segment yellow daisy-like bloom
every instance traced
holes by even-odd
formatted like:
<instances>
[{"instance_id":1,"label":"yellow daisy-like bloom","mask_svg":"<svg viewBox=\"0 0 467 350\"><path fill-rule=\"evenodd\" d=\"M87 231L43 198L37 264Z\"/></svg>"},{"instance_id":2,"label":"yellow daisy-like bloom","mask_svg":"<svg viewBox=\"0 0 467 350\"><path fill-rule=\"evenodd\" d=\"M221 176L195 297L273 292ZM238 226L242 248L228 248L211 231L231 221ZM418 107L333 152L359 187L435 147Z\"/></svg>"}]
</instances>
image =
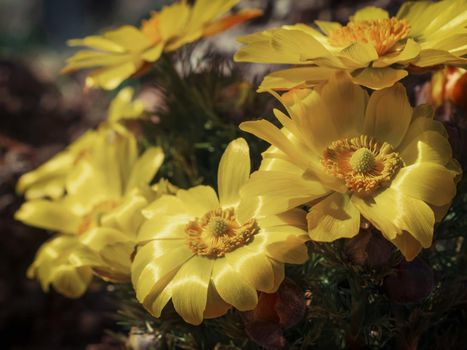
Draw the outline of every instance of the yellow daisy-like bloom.
<instances>
[{"instance_id":1,"label":"yellow daisy-like bloom","mask_svg":"<svg viewBox=\"0 0 467 350\"><path fill-rule=\"evenodd\" d=\"M51 282L59 291L67 289L67 295L80 296L84 290L80 271L87 267L104 279L117 282L129 281L130 269L130 256L134 249L136 234L143 219L141 209L156 197L149 184L162 163L164 157L161 148L150 148L138 157L136 138L127 134L122 135L112 129L100 129L95 133L102 134L94 141L92 154L86 154L66 177L66 195L58 200L36 199L25 202L16 213L15 218L26 224L66 234L68 238L59 238L45 244L44 248L40 250L29 272L30 276L37 276L44 286ZM57 269L68 276L55 277ZM54 268L43 266L52 264Z\"/></svg>"},{"instance_id":2,"label":"yellow daisy-like bloom","mask_svg":"<svg viewBox=\"0 0 467 350\"><path fill-rule=\"evenodd\" d=\"M123 81L131 76L144 70L146 66L158 60L163 52L173 51L185 44L195 41L203 37L214 35L242 22L261 15L261 11L252 9L245 9L236 14L224 16L240 0L197 0L194 5L189 5L187 1L182 1L165 7L159 12L154 12L148 20L143 21L140 28L128 25L105 33L101 36L95 35L68 41L69 46L84 46L92 49L80 51L67 60L67 65L62 72L67 73L86 68L101 67L88 74L85 87L92 88L114 89Z\"/></svg>"},{"instance_id":3,"label":"yellow daisy-like bloom","mask_svg":"<svg viewBox=\"0 0 467 350\"><path fill-rule=\"evenodd\" d=\"M139 246L132 267L132 279L137 298L152 315L159 317L167 302L171 299L176 310L186 322L197 325L205 318L221 317L232 306L242 311L254 309L258 300L257 291L275 292L284 278L284 263L302 263L307 260L305 211L296 209L277 215L263 215L257 210L259 206L255 199L245 202L240 199L239 190L249 179L250 169L249 149L244 139L236 139L230 143L221 159L218 172L219 198L213 188L206 186L199 186L186 190L179 190L175 196L163 196L148 206L143 212L147 220L142 226L138 235Z\"/></svg>"},{"instance_id":4,"label":"yellow daisy-like bloom","mask_svg":"<svg viewBox=\"0 0 467 350\"><path fill-rule=\"evenodd\" d=\"M445 129L440 122L433 120L433 111L428 105L411 108L404 87L400 84L375 92L369 97L364 89L352 83L343 72L332 77L329 82L312 90L303 89L293 90L282 96L281 100L288 109L290 118L278 110L273 111L283 128L279 129L266 120L244 122L239 127L274 145L263 156L263 162L259 171L253 174L250 181L242 190L242 199L248 201L250 197L261 196L262 210L269 213L275 213L305 204L312 205L307 217L309 234L312 240L326 242L355 236L359 231L362 220L370 222L389 240L398 247L407 260L411 260L424 248L431 247L434 224L444 216L456 192L456 182L461 168L453 158Z\"/></svg>"},{"instance_id":5,"label":"yellow daisy-like bloom","mask_svg":"<svg viewBox=\"0 0 467 350\"><path fill-rule=\"evenodd\" d=\"M35 199L45 197L56 199L62 197L65 191L65 187L66 177L77 164L82 159L92 151L97 138L106 134L105 132L97 132L93 130L85 133L65 149L40 166L36 169L21 176L17 184L17 193L24 194L27 199ZM130 119L141 118L143 115L144 107L142 101L133 99L134 90L130 88L125 88L120 91L110 104L109 108L107 121L100 126L101 129L109 129L116 130L122 134L129 133L120 122Z\"/></svg>"},{"instance_id":6,"label":"yellow daisy-like bloom","mask_svg":"<svg viewBox=\"0 0 467 350\"><path fill-rule=\"evenodd\" d=\"M355 83L375 89L387 88L406 76L411 66L415 70L438 65L462 65L467 63L467 0L445 0L433 3L429 1L406 2L402 5L395 17L390 17L385 10L374 7L367 7L356 12L347 25L343 26L336 22L314 21L319 29L302 24L281 27L246 36L238 40L245 45L235 55L235 61L284 64L293 64L299 67L274 72L266 77L258 90L288 90L294 88L313 86L319 82L326 80L337 70L345 70Z\"/></svg>"}]
</instances>

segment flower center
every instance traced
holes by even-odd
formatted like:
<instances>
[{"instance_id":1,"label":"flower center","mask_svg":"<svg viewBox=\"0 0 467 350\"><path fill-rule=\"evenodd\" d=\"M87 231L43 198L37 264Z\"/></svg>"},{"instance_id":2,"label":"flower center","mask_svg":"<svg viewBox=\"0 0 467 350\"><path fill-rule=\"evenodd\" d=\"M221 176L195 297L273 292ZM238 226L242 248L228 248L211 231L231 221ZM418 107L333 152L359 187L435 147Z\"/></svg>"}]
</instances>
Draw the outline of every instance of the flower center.
<instances>
[{"instance_id":1,"label":"flower center","mask_svg":"<svg viewBox=\"0 0 467 350\"><path fill-rule=\"evenodd\" d=\"M331 143L324 152L321 163L326 168L327 172L345 181L347 187L351 191L360 195L368 195L374 193L377 189L387 186L403 164L403 162L398 153L394 151L392 146L385 142L381 144L369 136L362 135L357 137L338 140Z\"/></svg>"},{"instance_id":2,"label":"flower center","mask_svg":"<svg viewBox=\"0 0 467 350\"><path fill-rule=\"evenodd\" d=\"M354 152L350 158L349 163L351 167L355 172L360 173L366 173L370 171L373 167L375 162L375 158L373 153L367 148L363 147L363 148L358 149Z\"/></svg>"},{"instance_id":3,"label":"flower center","mask_svg":"<svg viewBox=\"0 0 467 350\"><path fill-rule=\"evenodd\" d=\"M190 248L195 254L212 258L217 258L225 256L225 254L249 243L253 240L255 234L259 233L259 228L254 218L240 226L235 216L234 208L220 209L220 208L209 212L200 218L196 218L187 224L185 230L188 236L187 241Z\"/></svg>"},{"instance_id":4,"label":"flower center","mask_svg":"<svg viewBox=\"0 0 467 350\"><path fill-rule=\"evenodd\" d=\"M388 19L380 19L355 22L350 22L345 26L334 30L329 33L329 41L332 46L341 47L345 47L355 42L360 42L372 44L376 50L379 56L382 56L390 51L399 41L408 37L410 27L406 19L400 20L394 17Z\"/></svg>"},{"instance_id":5,"label":"flower center","mask_svg":"<svg viewBox=\"0 0 467 350\"><path fill-rule=\"evenodd\" d=\"M94 206L89 213L83 216L77 230L77 234L81 234L92 228L96 227L100 224L100 220L103 215L109 212L118 206L118 202L112 200L108 200L99 203Z\"/></svg>"}]
</instances>

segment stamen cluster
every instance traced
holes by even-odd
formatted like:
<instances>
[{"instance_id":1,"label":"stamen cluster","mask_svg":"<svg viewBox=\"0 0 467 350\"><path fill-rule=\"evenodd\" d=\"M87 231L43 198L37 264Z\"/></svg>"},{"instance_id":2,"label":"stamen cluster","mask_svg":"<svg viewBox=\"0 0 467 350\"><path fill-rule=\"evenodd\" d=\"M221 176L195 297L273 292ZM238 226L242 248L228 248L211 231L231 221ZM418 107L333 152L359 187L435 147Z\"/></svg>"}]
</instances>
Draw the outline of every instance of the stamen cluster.
<instances>
[{"instance_id":1,"label":"stamen cluster","mask_svg":"<svg viewBox=\"0 0 467 350\"><path fill-rule=\"evenodd\" d=\"M394 151L392 146L385 142L381 144L372 138L366 135L362 135L358 137L343 139L332 142L324 152L321 161L327 172L345 181L346 186L353 192L362 195L368 195L374 193L377 189L388 185L403 163L398 153Z\"/></svg>"},{"instance_id":2,"label":"stamen cluster","mask_svg":"<svg viewBox=\"0 0 467 350\"><path fill-rule=\"evenodd\" d=\"M346 26L333 30L329 35L329 41L331 45L338 47L344 47L356 42L360 42L372 44L380 57L389 52L399 41L408 37L410 27L406 19L400 20L394 17L391 18L385 19L370 20L355 22L349 22Z\"/></svg>"},{"instance_id":3,"label":"stamen cluster","mask_svg":"<svg viewBox=\"0 0 467 350\"><path fill-rule=\"evenodd\" d=\"M209 212L200 218L196 218L188 223L185 230L188 236L187 242L189 247L195 254L212 258L217 258L225 256L225 254L249 243L253 240L255 234L259 233L259 228L254 218L240 226L235 216L235 212L233 208L223 209L220 208Z\"/></svg>"}]
</instances>

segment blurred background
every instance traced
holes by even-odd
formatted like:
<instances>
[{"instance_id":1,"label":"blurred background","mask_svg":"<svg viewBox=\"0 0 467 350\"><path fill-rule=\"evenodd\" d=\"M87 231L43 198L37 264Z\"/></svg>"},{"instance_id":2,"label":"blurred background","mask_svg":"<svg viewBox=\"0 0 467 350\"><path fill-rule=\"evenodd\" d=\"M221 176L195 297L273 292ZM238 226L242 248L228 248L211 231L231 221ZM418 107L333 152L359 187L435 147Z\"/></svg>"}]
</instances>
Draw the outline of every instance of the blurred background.
<instances>
[{"instance_id":1,"label":"blurred background","mask_svg":"<svg viewBox=\"0 0 467 350\"><path fill-rule=\"evenodd\" d=\"M26 279L25 272L37 249L50 235L45 231L31 228L14 221L11 217L22 201L14 192L15 184L20 174L32 169L62 149L73 139L105 118L107 106L113 92L92 91L85 93L82 89L84 76L81 72L71 76L62 76L58 73L73 50L66 47L66 39L78 38L125 24L136 25L152 11L174 1L149 0L0 0L0 340L2 349L85 349L89 350L120 349L123 345L107 334L120 331L112 315L115 307L104 291L105 285L96 283L84 297L78 300L67 299L52 291L47 294L42 292L38 282ZM370 4L396 10L402 1L296 0L243 0L239 6L262 8L264 16L200 44L202 48L213 48L229 58L237 47L234 37L286 23L309 22L315 19L343 21L358 8ZM258 76L265 65L245 65L243 69L251 69ZM149 91L150 85L140 87L140 91Z\"/></svg>"}]
</instances>

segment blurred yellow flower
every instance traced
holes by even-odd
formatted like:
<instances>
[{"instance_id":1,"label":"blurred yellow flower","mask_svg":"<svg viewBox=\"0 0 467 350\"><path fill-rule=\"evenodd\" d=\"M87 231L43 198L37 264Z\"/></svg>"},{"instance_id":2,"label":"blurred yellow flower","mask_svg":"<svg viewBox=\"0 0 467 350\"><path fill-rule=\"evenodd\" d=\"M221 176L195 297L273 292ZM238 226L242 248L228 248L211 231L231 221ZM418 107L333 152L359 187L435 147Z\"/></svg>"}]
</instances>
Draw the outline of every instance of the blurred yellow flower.
<instances>
[{"instance_id":1,"label":"blurred yellow flower","mask_svg":"<svg viewBox=\"0 0 467 350\"><path fill-rule=\"evenodd\" d=\"M175 196L162 196L142 211L147 220L141 227L137 237L138 247L132 267L132 280L138 299L152 315L159 317L167 302L171 299L176 310L186 322L197 325L204 319L222 316L232 306L242 311L254 309L258 300L257 291L275 292L284 278L284 263L302 263L307 260L305 211L295 209L276 215L263 216L258 210L258 204L254 198L248 202L240 200L239 189L249 180L250 170L249 148L244 139L236 139L229 144L219 164L218 177L219 198L212 187L199 186L186 190L179 190Z\"/></svg>"},{"instance_id":2,"label":"blurred yellow flower","mask_svg":"<svg viewBox=\"0 0 467 350\"><path fill-rule=\"evenodd\" d=\"M411 108L404 87L400 84L375 92L369 97L364 89L352 83L343 72L329 78L329 82L313 90L303 89L293 90L280 97L289 112L290 118L278 110L273 111L284 128L280 129L265 120L243 122L240 127L273 145L264 155L260 170L252 174L251 179L242 190L242 200L248 201L250 197L261 196L262 210L267 213L279 212L307 203L312 206L307 216L309 234L312 240L326 242L355 236L359 231L362 220L366 220L375 226L389 240L398 247L407 260L411 260L424 248L431 247L434 224L444 216L456 192L456 181L461 171L457 162L453 159L445 128L440 122L433 120L433 111L428 105Z\"/></svg>"},{"instance_id":3,"label":"blurred yellow flower","mask_svg":"<svg viewBox=\"0 0 467 350\"><path fill-rule=\"evenodd\" d=\"M83 158L92 151L97 137L107 134L104 132L97 132L93 130L85 133L65 149L40 166L36 169L21 176L17 184L17 193L24 194L27 199L33 199L45 197L56 199L63 196L65 189L66 176L77 164ZM109 129L116 130L121 133L128 133L121 122L128 119L141 118L143 115L144 107L142 101L138 100L132 101L134 91L130 88L123 88L117 95L110 104L109 108L107 121L100 126L101 129Z\"/></svg>"},{"instance_id":4,"label":"blurred yellow flower","mask_svg":"<svg viewBox=\"0 0 467 350\"><path fill-rule=\"evenodd\" d=\"M187 1L182 1L165 7L159 12L154 12L149 19L143 21L140 28L128 25L105 33L101 36L95 35L69 41L69 46L84 46L92 49L80 51L67 60L67 65L62 72L67 73L86 68L100 67L89 74L86 79L86 87L93 88L114 89L123 81L142 71L150 64L158 60L163 52L175 50L183 45L223 31L237 24L261 15L261 11L252 9L243 10L235 14L221 17L240 1L238 0L197 0L194 5L189 5Z\"/></svg>"},{"instance_id":5,"label":"blurred yellow flower","mask_svg":"<svg viewBox=\"0 0 467 350\"><path fill-rule=\"evenodd\" d=\"M73 238L66 238L66 242L75 242L76 249L68 250L69 244L62 250L62 244L53 245L55 255L39 252L31 271L39 271L46 261L44 253L58 269L62 264L69 270L73 268L91 267L94 272L104 279L118 282L129 281L130 269L130 256L133 251L137 231L143 219L141 211L156 194L148 185L161 165L164 157L161 149L155 147L147 149L142 155L138 156L136 139L130 134L121 134L112 129L102 128L96 131L97 136L94 141L92 154L86 154L65 177L65 185L66 195L54 201L43 199L27 200L15 214L15 218L26 224L58 232ZM77 295L83 292L81 281L73 278L75 285L66 287L70 293L72 289ZM80 257L80 265L76 266L67 256ZM42 275L37 273L43 284L47 284L50 279L42 280ZM71 279L66 279L67 283L72 284ZM50 248L43 248L48 253ZM61 283L56 281L54 286Z\"/></svg>"},{"instance_id":6,"label":"blurred yellow flower","mask_svg":"<svg viewBox=\"0 0 467 350\"><path fill-rule=\"evenodd\" d=\"M36 278L40 281L42 288L45 292L49 292L49 286L52 285L56 291L69 298L78 298L86 291L92 279L92 269L82 259L83 254L89 253L85 247L81 245L77 237L69 235L57 236L46 242L39 248L35 260L28 270L26 275L30 278Z\"/></svg>"},{"instance_id":7,"label":"blurred yellow flower","mask_svg":"<svg viewBox=\"0 0 467 350\"><path fill-rule=\"evenodd\" d=\"M465 65L467 50L467 0L446 0L437 2L426 1L406 2L402 5L395 17L390 17L385 10L374 7L366 7L356 12L345 27L336 22L314 21L318 29L304 24L289 25L245 36L238 40L246 45L240 49L235 56L236 61L284 64L293 64L299 67L274 72L266 77L258 90L287 90L300 87L309 87L328 78L336 70L345 70L355 83L374 89L380 89L391 86L408 74L407 70L447 64L452 65Z\"/></svg>"}]
</instances>

